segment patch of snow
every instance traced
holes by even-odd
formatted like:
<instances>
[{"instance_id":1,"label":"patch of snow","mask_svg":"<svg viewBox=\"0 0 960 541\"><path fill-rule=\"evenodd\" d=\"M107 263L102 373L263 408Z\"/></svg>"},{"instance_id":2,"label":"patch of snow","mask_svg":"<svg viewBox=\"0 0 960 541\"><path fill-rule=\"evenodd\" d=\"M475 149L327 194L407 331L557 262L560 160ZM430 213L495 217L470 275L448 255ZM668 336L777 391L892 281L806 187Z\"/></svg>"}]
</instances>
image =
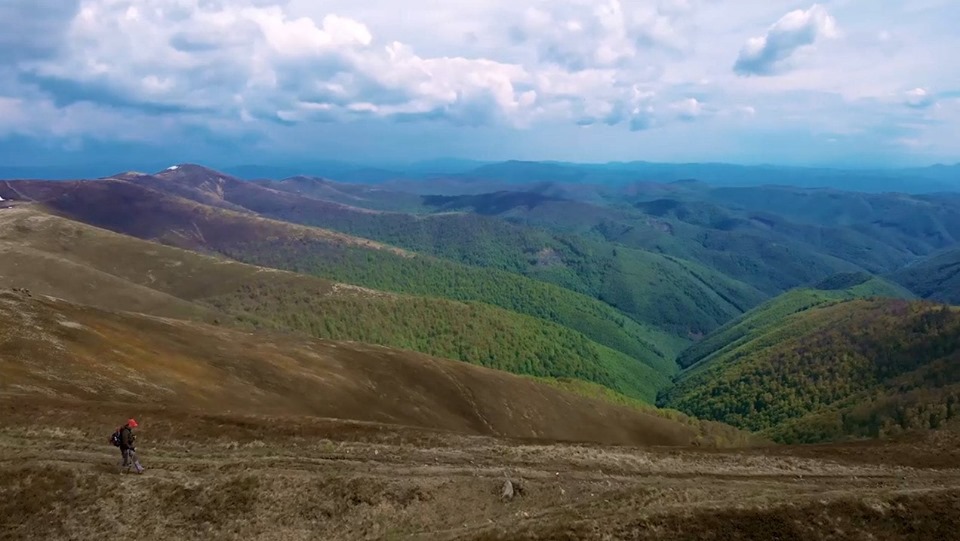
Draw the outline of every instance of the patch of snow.
<instances>
[{"instance_id":1,"label":"patch of snow","mask_svg":"<svg viewBox=\"0 0 960 541\"><path fill-rule=\"evenodd\" d=\"M169 167L168 166L167 171L175 171L179 169L179 166L175 165L173 166Z\"/></svg>"}]
</instances>

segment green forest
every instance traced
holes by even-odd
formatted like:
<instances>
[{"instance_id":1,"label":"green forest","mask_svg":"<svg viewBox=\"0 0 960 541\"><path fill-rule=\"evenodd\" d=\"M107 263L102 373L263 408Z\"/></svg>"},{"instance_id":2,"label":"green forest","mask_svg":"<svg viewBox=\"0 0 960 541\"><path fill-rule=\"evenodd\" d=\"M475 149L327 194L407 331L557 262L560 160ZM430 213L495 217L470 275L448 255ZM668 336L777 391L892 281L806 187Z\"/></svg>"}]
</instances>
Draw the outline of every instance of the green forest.
<instances>
[{"instance_id":1,"label":"green forest","mask_svg":"<svg viewBox=\"0 0 960 541\"><path fill-rule=\"evenodd\" d=\"M960 371L953 362L960 347L960 313L953 308L929 303L887 299L842 301L791 314L772 329L761 329L736 347L717 355L680 377L676 386L661 395L659 403L701 418L722 421L748 430L762 432L782 441L816 441L850 435L877 435L890 432L892 427L933 427L953 417L953 394L931 391L960 383ZM943 414L928 415L927 409Z\"/></svg>"},{"instance_id":2,"label":"green forest","mask_svg":"<svg viewBox=\"0 0 960 541\"><path fill-rule=\"evenodd\" d=\"M686 368L722 355L735 353L738 347L763 335L782 325L788 316L820 306L851 299L876 297L889 298L914 298L910 292L888 281L860 273L835 275L817 284L816 288L804 288L792 290L766 302L740 317L733 320L684 351L678 358L679 366Z\"/></svg>"},{"instance_id":3,"label":"green forest","mask_svg":"<svg viewBox=\"0 0 960 541\"><path fill-rule=\"evenodd\" d=\"M480 302L565 326L584 334L592 340L630 356L664 374L676 373L676 366L673 360L678 351L687 345L685 340L637 321L595 299L555 286L503 271L476 268L427 257L402 257L387 251L367 250L345 247L332 251L326 244L306 239L290 241L234 243L220 248L222 253L240 261L307 274L379 290L455 300Z\"/></svg>"},{"instance_id":4,"label":"green forest","mask_svg":"<svg viewBox=\"0 0 960 541\"><path fill-rule=\"evenodd\" d=\"M564 327L483 304L390 294L341 286L339 292L293 289L282 283L263 281L240 287L236 292L204 299L204 303L236 316L241 322L259 327L300 331L319 338L363 342L411 350L529 376L580 379L597 383L631 397L652 403L658 391L670 382L667 375L622 353L595 343L579 333Z\"/></svg>"},{"instance_id":5,"label":"green forest","mask_svg":"<svg viewBox=\"0 0 960 541\"><path fill-rule=\"evenodd\" d=\"M639 321L681 337L706 333L751 308L768 296L757 289L705 266L678 258L609 242L518 225L494 218L472 214L457 213L420 216L397 213L375 213L339 208L312 209L308 206L274 205L258 199L241 201L273 218L339 231L473 267L495 269L536 279L600 300Z\"/></svg>"}]
</instances>

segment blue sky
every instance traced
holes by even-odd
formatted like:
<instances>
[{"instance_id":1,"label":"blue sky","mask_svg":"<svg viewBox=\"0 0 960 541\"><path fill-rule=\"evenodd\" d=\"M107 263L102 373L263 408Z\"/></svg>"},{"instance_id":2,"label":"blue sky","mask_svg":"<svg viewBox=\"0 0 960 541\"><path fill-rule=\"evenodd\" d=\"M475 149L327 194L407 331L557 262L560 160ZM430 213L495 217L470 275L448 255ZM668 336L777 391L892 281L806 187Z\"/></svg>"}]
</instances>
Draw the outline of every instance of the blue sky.
<instances>
[{"instance_id":1,"label":"blue sky","mask_svg":"<svg viewBox=\"0 0 960 541\"><path fill-rule=\"evenodd\" d=\"M0 160L26 164L147 158L220 163L269 163L326 159L369 160L414 160L448 156L488 160L511 159L697 161L855 166L910 165L960 162L960 34L955 31L960 5L956 0L837 0L818 3L772 0L332 0L4 0L0 5Z\"/></svg>"}]
</instances>

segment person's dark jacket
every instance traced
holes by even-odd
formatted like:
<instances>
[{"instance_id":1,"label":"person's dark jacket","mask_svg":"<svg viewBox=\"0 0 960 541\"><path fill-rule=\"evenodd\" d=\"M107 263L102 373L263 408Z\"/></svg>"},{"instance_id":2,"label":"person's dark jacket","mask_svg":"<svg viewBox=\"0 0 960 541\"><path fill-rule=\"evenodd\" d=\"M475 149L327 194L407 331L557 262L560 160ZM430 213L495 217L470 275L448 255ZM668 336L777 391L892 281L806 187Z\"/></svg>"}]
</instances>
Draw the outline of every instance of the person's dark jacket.
<instances>
[{"instance_id":1,"label":"person's dark jacket","mask_svg":"<svg viewBox=\"0 0 960 541\"><path fill-rule=\"evenodd\" d=\"M135 436L130 428L125 426L121 429L120 440L121 440L120 449L123 450L134 449Z\"/></svg>"}]
</instances>

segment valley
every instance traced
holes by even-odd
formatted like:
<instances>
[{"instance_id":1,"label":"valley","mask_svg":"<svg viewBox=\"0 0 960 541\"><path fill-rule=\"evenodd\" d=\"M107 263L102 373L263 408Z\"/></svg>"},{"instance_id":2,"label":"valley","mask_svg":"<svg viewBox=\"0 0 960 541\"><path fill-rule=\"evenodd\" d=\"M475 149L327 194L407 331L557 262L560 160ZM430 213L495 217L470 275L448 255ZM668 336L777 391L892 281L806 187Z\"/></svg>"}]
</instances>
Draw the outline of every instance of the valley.
<instances>
[{"instance_id":1,"label":"valley","mask_svg":"<svg viewBox=\"0 0 960 541\"><path fill-rule=\"evenodd\" d=\"M182 164L152 174L128 173L74 181L8 180L0 186L0 539L30 536L90 538L106 536L104 517L123 509L143 518L119 520L120 531L135 537L303 539L789 539L941 539L960 515L960 358L960 316L952 271L960 223L960 199L919 194L869 193L778 186L724 187L696 181L593 184L574 179L521 183L507 177L467 182L454 177L367 185L306 176L247 180L197 165ZM144 477L115 476L115 451L102 443L112 424L132 414L142 422Z\"/></svg>"}]
</instances>

